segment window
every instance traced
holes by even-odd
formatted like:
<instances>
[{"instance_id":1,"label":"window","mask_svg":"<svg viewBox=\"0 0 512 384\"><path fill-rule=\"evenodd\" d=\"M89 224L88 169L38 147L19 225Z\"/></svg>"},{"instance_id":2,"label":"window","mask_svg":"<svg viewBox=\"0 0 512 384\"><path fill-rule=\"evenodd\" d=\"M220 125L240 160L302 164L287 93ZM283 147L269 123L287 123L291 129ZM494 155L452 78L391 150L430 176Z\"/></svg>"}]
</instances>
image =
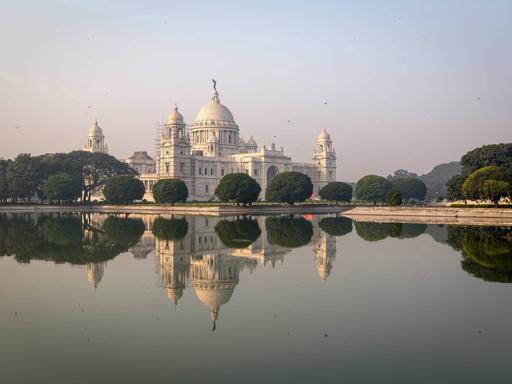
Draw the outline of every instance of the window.
<instances>
[{"instance_id":1,"label":"window","mask_svg":"<svg viewBox=\"0 0 512 384\"><path fill-rule=\"evenodd\" d=\"M224 168L222 168L221 171L221 176L224 176L225 170L224 172Z\"/></svg>"},{"instance_id":2,"label":"window","mask_svg":"<svg viewBox=\"0 0 512 384\"><path fill-rule=\"evenodd\" d=\"M208 168L204 168L204 175L207 175L208 174L207 169Z\"/></svg>"},{"instance_id":3,"label":"window","mask_svg":"<svg viewBox=\"0 0 512 384\"><path fill-rule=\"evenodd\" d=\"M202 175L202 168L199 168L198 171L199 175Z\"/></svg>"},{"instance_id":4,"label":"window","mask_svg":"<svg viewBox=\"0 0 512 384\"><path fill-rule=\"evenodd\" d=\"M205 192L208 193L209 193L209 186L207 183L205 186Z\"/></svg>"},{"instance_id":5,"label":"window","mask_svg":"<svg viewBox=\"0 0 512 384\"><path fill-rule=\"evenodd\" d=\"M213 168L211 168L210 171L210 175L213 175Z\"/></svg>"},{"instance_id":6,"label":"window","mask_svg":"<svg viewBox=\"0 0 512 384\"><path fill-rule=\"evenodd\" d=\"M166 174L169 174L169 163L165 163L165 166Z\"/></svg>"},{"instance_id":7,"label":"window","mask_svg":"<svg viewBox=\"0 0 512 384\"><path fill-rule=\"evenodd\" d=\"M249 173L248 169L245 169L245 173L248 174Z\"/></svg>"},{"instance_id":8,"label":"window","mask_svg":"<svg viewBox=\"0 0 512 384\"><path fill-rule=\"evenodd\" d=\"M254 169L253 171L253 175L255 176L259 176L258 175L257 169Z\"/></svg>"}]
</instances>

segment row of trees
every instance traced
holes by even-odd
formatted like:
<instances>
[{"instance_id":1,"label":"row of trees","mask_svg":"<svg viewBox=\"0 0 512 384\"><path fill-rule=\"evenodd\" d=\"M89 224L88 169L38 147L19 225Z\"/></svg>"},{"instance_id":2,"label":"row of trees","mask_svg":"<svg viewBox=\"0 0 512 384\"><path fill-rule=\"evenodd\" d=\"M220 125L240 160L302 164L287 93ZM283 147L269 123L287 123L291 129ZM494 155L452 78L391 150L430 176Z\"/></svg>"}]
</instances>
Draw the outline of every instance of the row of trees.
<instances>
[{"instance_id":1,"label":"row of trees","mask_svg":"<svg viewBox=\"0 0 512 384\"><path fill-rule=\"evenodd\" d=\"M468 152L462 157L461 162L462 169L460 173L454 176L448 181L447 186L448 196L450 200L489 200L497 207L501 198L508 198L512 197L512 144L494 144L480 147Z\"/></svg>"},{"instance_id":2,"label":"row of trees","mask_svg":"<svg viewBox=\"0 0 512 384\"><path fill-rule=\"evenodd\" d=\"M415 177L398 177L389 180L381 176L373 175L366 175L357 182L355 190L355 196L358 200L374 202L372 204L387 202L387 204L392 206L401 205L403 200L407 201L414 200L424 200L427 191L427 187L422 181Z\"/></svg>"},{"instance_id":3,"label":"row of trees","mask_svg":"<svg viewBox=\"0 0 512 384\"><path fill-rule=\"evenodd\" d=\"M42 203L45 200L63 202L71 202L76 200L91 201L91 196L101 190L109 178L120 175L135 175L135 171L126 164L107 154L101 153L93 153L82 151L74 151L66 154L62 153L33 156L29 154L20 154L13 160L0 159L0 202L6 202L10 199L14 202L30 200L35 195L40 198Z\"/></svg>"}]
</instances>

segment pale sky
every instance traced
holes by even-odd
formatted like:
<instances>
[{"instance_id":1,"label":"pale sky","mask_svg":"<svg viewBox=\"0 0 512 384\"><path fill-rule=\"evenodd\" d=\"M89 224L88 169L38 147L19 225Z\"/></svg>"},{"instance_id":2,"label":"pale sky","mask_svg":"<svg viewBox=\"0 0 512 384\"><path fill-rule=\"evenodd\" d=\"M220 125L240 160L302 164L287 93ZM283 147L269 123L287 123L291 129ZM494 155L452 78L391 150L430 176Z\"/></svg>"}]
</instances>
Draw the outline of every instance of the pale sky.
<instances>
[{"instance_id":1,"label":"pale sky","mask_svg":"<svg viewBox=\"0 0 512 384\"><path fill-rule=\"evenodd\" d=\"M83 147L90 122L97 116L112 154L123 159L139 149L154 153L155 122L165 120L175 101L189 123L211 96L211 78L217 78L221 101L231 110L245 139L253 134L259 145L274 142L296 161L310 161L316 136L324 126L331 134L338 156L338 179L353 181L368 173L387 175L399 167L423 174L437 164L458 159L468 150L484 144L512 141L512 1L204 1L0 1L0 157L12 157L21 152L36 154L71 151Z\"/></svg>"}]
</instances>

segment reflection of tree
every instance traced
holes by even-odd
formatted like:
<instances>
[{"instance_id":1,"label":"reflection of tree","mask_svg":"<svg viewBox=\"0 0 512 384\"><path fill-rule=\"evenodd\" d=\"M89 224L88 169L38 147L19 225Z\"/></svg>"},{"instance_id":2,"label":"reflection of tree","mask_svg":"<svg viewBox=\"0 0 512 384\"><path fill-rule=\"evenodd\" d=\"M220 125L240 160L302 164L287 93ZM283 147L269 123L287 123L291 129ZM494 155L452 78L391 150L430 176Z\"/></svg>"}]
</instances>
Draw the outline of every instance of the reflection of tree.
<instances>
[{"instance_id":1,"label":"reflection of tree","mask_svg":"<svg viewBox=\"0 0 512 384\"><path fill-rule=\"evenodd\" d=\"M33 260L49 260L60 263L82 264L105 261L113 258L135 244L143 233L145 228L143 222L138 219L123 219L112 217L106 219L102 228L98 229L93 229L83 224L79 217L69 216L58 217L50 216L40 216L35 220L29 216L17 216L13 217L1 216L0 221L1 232L5 235L0 236L0 251L5 255L14 255L18 262L27 263Z\"/></svg>"},{"instance_id":2,"label":"reflection of tree","mask_svg":"<svg viewBox=\"0 0 512 384\"><path fill-rule=\"evenodd\" d=\"M297 218L291 217L270 217L266 219L265 225L267 232L267 236L270 243L273 244L288 248L293 248L303 246L309 243L313 234L313 226L310 222L301 217Z\"/></svg>"},{"instance_id":3,"label":"reflection of tree","mask_svg":"<svg viewBox=\"0 0 512 384\"><path fill-rule=\"evenodd\" d=\"M177 219L166 219L159 216L153 223L152 232L158 239L163 240L177 241L183 239L186 235L188 231L188 223L185 218Z\"/></svg>"},{"instance_id":4,"label":"reflection of tree","mask_svg":"<svg viewBox=\"0 0 512 384\"><path fill-rule=\"evenodd\" d=\"M448 226L448 244L456 250L461 252L463 256L461 264L464 270L474 276L487 281L508 283L512 282L512 229L501 227L476 227Z\"/></svg>"},{"instance_id":5,"label":"reflection of tree","mask_svg":"<svg viewBox=\"0 0 512 384\"><path fill-rule=\"evenodd\" d=\"M258 239L261 234L261 230L257 221L253 219L245 218L232 220L220 220L215 227L215 231L221 241L226 247L239 249L248 247L252 243Z\"/></svg>"},{"instance_id":6,"label":"reflection of tree","mask_svg":"<svg viewBox=\"0 0 512 384\"><path fill-rule=\"evenodd\" d=\"M425 232L426 228L426 224L416 224L394 223L384 223L362 222L355 222L356 233L365 240L370 241L377 241L382 240L388 237L404 239L409 238L413 238L418 236Z\"/></svg>"},{"instance_id":7,"label":"reflection of tree","mask_svg":"<svg viewBox=\"0 0 512 384\"><path fill-rule=\"evenodd\" d=\"M321 219L319 223L319 227L325 232L330 235L335 236L344 236L352 231L352 220L344 217L326 217Z\"/></svg>"},{"instance_id":8,"label":"reflection of tree","mask_svg":"<svg viewBox=\"0 0 512 384\"><path fill-rule=\"evenodd\" d=\"M370 222L355 222L355 229L357 234L363 239L367 241L377 241L382 240L388 237L388 228L387 224Z\"/></svg>"}]
</instances>

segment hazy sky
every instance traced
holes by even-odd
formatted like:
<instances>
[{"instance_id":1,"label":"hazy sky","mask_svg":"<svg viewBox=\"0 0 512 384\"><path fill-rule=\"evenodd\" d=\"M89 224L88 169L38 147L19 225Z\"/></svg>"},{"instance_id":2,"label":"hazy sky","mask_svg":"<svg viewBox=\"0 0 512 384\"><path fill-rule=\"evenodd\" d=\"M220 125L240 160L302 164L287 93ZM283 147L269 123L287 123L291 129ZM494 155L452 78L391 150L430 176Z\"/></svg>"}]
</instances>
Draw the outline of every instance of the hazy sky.
<instances>
[{"instance_id":1,"label":"hazy sky","mask_svg":"<svg viewBox=\"0 0 512 384\"><path fill-rule=\"evenodd\" d=\"M338 179L353 181L367 173L386 175L400 167L423 174L439 163L459 159L466 151L486 143L512 142L512 1L237 1L42 1L0 1L0 157L12 157L21 151L35 154L69 151L83 147L90 122L97 116L112 154L124 159L136 150L154 151L155 123L165 119L175 101L189 123L211 95L211 77L217 79L222 103L231 109L245 139L252 134L260 145L274 141L298 162L311 159L315 137L324 126L330 132L338 155Z\"/></svg>"}]
</instances>

